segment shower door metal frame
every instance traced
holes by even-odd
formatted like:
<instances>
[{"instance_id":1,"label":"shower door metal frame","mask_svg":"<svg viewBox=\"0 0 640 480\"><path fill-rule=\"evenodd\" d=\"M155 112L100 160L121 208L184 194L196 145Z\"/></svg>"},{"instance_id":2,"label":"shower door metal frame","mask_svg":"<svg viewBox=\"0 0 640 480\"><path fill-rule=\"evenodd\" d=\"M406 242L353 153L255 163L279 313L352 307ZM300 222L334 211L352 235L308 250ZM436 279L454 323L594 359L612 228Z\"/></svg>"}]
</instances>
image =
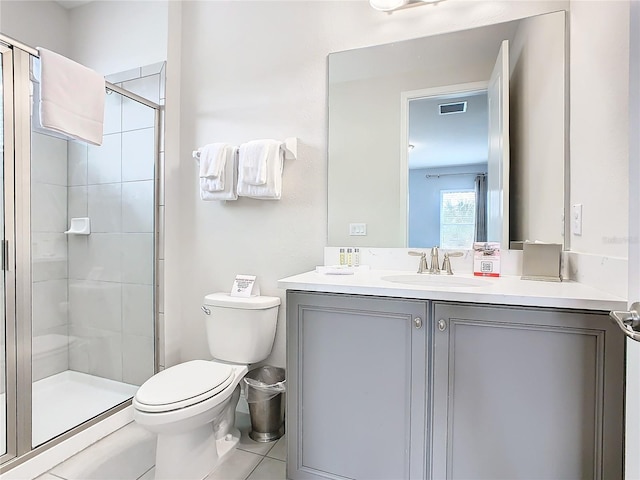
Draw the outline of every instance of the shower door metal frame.
<instances>
[{"instance_id":1,"label":"shower door metal frame","mask_svg":"<svg viewBox=\"0 0 640 480\"><path fill-rule=\"evenodd\" d=\"M18 48L14 48L14 62L15 134L15 189L18 194L14 196L15 208L15 244L16 300L16 322L17 376L17 397L25 407L17 409L18 428L17 433L17 456L19 457L32 450L31 442L32 422L32 307L31 296L32 292L31 277L31 217L30 213L31 179L30 165L31 151L31 128L29 107L30 103L30 54Z\"/></svg>"},{"instance_id":2,"label":"shower door metal frame","mask_svg":"<svg viewBox=\"0 0 640 480\"><path fill-rule=\"evenodd\" d=\"M18 428L17 409L17 362L16 339L15 294L15 266L14 247L15 243L14 206L14 169L15 155L14 132L14 59L13 50L3 43L0 43L0 53L2 53L3 113L3 147L4 153L2 161L3 177L3 187L4 221L2 237L3 260L4 292L0 292L5 298L4 314L5 332L5 372L6 376L5 393L6 425L5 431L6 449L5 453L0 455L0 464L18 456L17 433Z\"/></svg>"}]
</instances>

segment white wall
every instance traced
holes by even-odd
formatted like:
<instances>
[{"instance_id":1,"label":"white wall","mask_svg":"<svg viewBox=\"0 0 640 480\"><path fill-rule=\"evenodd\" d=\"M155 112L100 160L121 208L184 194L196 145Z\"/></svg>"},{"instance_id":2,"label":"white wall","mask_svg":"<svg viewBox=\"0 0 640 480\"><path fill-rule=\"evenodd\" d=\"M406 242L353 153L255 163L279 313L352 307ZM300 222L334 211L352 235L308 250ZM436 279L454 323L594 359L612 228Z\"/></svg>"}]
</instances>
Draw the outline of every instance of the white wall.
<instances>
[{"instance_id":1,"label":"white wall","mask_svg":"<svg viewBox=\"0 0 640 480\"><path fill-rule=\"evenodd\" d=\"M168 1L164 0L111 1L99 0L71 9L69 14L72 33L71 58L105 75L165 61L167 48Z\"/></svg>"},{"instance_id":2,"label":"white wall","mask_svg":"<svg viewBox=\"0 0 640 480\"><path fill-rule=\"evenodd\" d=\"M13 38L31 47L44 47L64 55L70 55L71 44L70 25L68 11L55 2L46 0L42 1L2 0L0 4L0 32Z\"/></svg>"},{"instance_id":3,"label":"white wall","mask_svg":"<svg viewBox=\"0 0 640 480\"><path fill-rule=\"evenodd\" d=\"M182 6L180 2L169 2L169 16L166 77L165 128L166 133L164 141L165 151L163 168L160 173L164 189L161 189L161 202L164 206L164 260L162 264L162 271L158 273L164 277L164 288L161 293L161 302L163 309L160 325L160 339L164 341L161 346L162 350L161 365L170 366L179 363L181 356L182 330L181 318L182 314L181 288L184 275L181 263L182 240L185 236L180 221L182 205L180 188L181 148L180 124L181 120L180 109L182 99L181 92L181 68ZM170 220L170 227L167 227L167 220Z\"/></svg>"},{"instance_id":4,"label":"white wall","mask_svg":"<svg viewBox=\"0 0 640 480\"><path fill-rule=\"evenodd\" d=\"M276 279L312 268L321 262L327 235L326 148L326 55L331 52L478 26L561 9L567 6L567 2L476 2L454 1L404 10L390 15L374 11L366 2L289 2L231 1L226 2L184 2L171 8L182 9L182 22L170 30L169 45L181 44L179 55L169 57L168 75L175 66L171 63L180 57L180 78L167 85L167 114L173 94L180 93L180 131L167 130L166 224L167 240L165 312L167 327L182 332L182 360L209 357L200 310L203 295L212 291L229 289L236 273L257 274L264 294L285 296L276 286ZM241 142L264 137L282 138L297 135L301 142L299 159L285 165L283 199L277 203L244 199L226 204L201 202L198 196L195 165L189 154L194 147L213 141ZM284 330L285 311L281 308L276 345L269 363L282 366L285 361ZM169 156L169 144L177 146L179 157Z\"/></svg>"},{"instance_id":5,"label":"white wall","mask_svg":"<svg viewBox=\"0 0 640 480\"><path fill-rule=\"evenodd\" d=\"M32 47L45 47L64 55L105 75L165 61L167 49L168 0L94 1L72 9L65 9L54 1L0 0L0 32Z\"/></svg>"},{"instance_id":6,"label":"white wall","mask_svg":"<svg viewBox=\"0 0 640 480\"><path fill-rule=\"evenodd\" d=\"M571 235L571 251L623 257L627 257L628 229L628 164L629 126L628 119L629 87L629 1L572 1L570 16L571 60L570 83L571 101L570 158L571 204L583 204L583 227L582 236Z\"/></svg>"}]
</instances>

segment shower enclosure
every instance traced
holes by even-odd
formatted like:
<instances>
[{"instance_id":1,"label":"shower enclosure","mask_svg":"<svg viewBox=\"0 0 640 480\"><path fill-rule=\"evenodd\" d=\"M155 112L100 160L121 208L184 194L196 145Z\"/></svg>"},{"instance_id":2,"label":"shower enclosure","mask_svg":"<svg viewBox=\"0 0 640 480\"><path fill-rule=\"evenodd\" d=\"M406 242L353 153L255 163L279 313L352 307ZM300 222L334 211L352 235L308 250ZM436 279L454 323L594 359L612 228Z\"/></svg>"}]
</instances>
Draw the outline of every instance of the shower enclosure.
<instances>
[{"instance_id":1,"label":"shower enclosure","mask_svg":"<svg viewBox=\"0 0 640 480\"><path fill-rule=\"evenodd\" d=\"M38 85L32 71L39 61L36 51L0 34L0 216L0 460L0 472L66 438L95 421L129 405L138 386L157 371L156 336L157 301L155 272L157 262L156 233L159 151L159 97L153 101L127 90L128 86L143 93L160 89L160 72L143 74L124 83L106 84L104 141L100 148L41 129L38 120Z\"/></svg>"}]
</instances>

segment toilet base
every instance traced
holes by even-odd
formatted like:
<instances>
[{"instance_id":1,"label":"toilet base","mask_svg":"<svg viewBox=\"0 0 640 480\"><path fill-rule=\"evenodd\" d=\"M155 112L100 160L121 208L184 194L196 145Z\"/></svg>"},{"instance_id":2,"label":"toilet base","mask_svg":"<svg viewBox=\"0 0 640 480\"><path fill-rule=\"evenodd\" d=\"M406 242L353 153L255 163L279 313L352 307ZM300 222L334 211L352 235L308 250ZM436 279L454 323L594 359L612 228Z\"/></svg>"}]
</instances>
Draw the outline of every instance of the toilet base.
<instances>
[{"instance_id":1,"label":"toilet base","mask_svg":"<svg viewBox=\"0 0 640 480\"><path fill-rule=\"evenodd\" d=\"M194 430L184 433L168 435L159 433L157 445L155 475L155 480L202 480L208 475L234 450L240 439L240 431L234 427L222 438L216 441L213 426L210 422Z\"/></svg>"},{"instance_id":2,"label":"toilet base","mask_svg":"<svg viewBox=\"0 0 640 480\"><path fill-rule=\"evenodd\" d=\"M224 438L217 440L218 461L217 466L234 450L239 442L241 434L239 430L234 427Z\"/></svg>"}]
</instances>

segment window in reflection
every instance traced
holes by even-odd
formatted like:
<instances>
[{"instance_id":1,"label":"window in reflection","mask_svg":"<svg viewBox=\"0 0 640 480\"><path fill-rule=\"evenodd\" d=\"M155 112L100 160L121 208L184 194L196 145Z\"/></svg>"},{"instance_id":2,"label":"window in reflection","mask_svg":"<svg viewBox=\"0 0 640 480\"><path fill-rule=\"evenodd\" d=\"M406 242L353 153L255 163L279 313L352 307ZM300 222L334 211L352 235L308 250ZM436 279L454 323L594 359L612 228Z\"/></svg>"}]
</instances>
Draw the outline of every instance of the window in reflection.
<instances>
[{"instance_id":1,"label":"window in reflection","mask_svg":"<svg viewBox=\"0 0 640 480\"><path fill-rule=\"evenodd\" d=\"M440 247L447 249L470 249L474 241L475 234L476 202L476 197L475 190L455 190L451 191L443 190L440 194Z\"/></svg>"}]
</instances>

